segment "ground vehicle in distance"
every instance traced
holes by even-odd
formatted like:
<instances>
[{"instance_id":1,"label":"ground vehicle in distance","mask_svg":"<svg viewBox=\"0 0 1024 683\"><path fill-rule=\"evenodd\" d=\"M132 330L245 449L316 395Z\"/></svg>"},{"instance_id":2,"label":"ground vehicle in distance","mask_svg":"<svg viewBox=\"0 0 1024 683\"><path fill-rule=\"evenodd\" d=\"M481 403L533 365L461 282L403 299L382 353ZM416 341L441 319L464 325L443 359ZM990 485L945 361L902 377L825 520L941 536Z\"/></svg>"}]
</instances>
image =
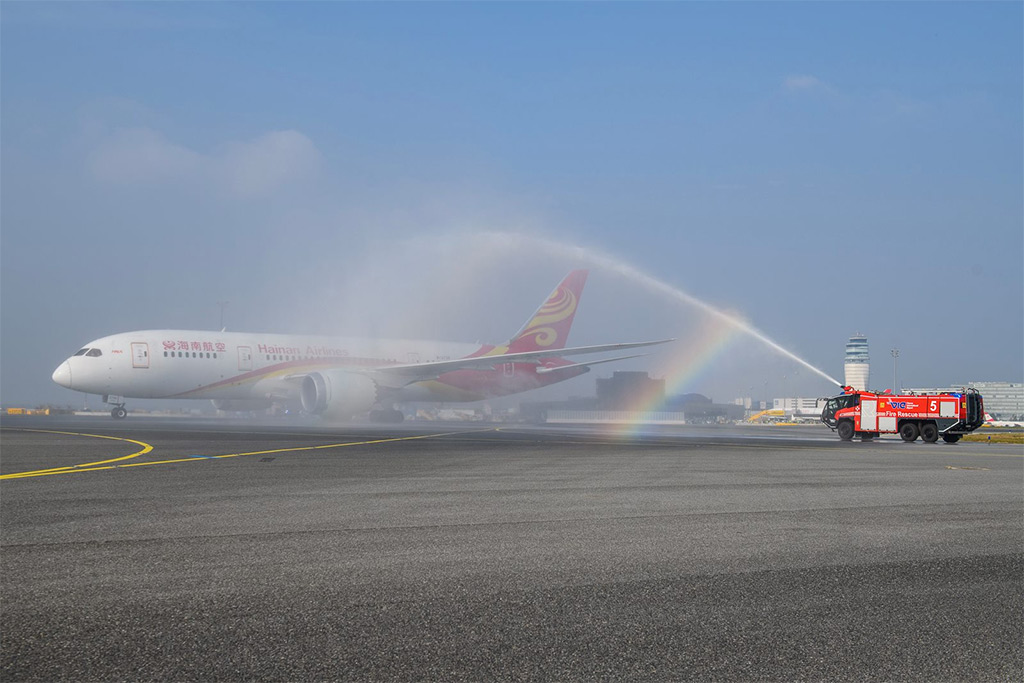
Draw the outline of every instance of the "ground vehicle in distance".
<instances>
[{"instance_id":1,"label":"ground vehicle in distance","mask_svg":"<svg viewBox=\"0 0 1024 683\"><path fill-rule=\"evenodd\" d=\"M956 443L964 434L972 432L984 423L984 409L982 395L972 389L966 389L962 392L921 395L910 394L906 395L882 394L856 390L845 385L841 395L828 399L821 415L821 421L837 432L841 440L848 441L856 435L867 441L883 433L898 433L905 442L913 442L920 436L924 442L934 443L941 437L946 443Z\"/></svg>"}]
</instances>

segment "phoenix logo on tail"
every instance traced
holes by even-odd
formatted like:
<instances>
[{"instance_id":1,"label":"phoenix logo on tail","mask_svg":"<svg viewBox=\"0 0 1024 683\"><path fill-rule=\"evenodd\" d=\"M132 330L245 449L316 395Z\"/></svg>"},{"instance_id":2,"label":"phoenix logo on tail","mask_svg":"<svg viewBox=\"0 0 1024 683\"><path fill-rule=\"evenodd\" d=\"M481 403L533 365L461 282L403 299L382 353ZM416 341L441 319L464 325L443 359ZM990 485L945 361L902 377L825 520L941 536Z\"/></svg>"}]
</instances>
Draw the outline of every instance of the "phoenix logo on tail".
<instances>
[{"instance_id":1,"label":"phoenix logo on tail","mask_svg":"<svg viewBox=\"0 0 1024 683\"><path fill-rule=\"evenodd\" d=\"M564 348L588 274L587 270L574 270L562 281L528 321L513 337L508 346L510 352L519 352L546 349L559 349Z\"/></svg>"}]
</instances>

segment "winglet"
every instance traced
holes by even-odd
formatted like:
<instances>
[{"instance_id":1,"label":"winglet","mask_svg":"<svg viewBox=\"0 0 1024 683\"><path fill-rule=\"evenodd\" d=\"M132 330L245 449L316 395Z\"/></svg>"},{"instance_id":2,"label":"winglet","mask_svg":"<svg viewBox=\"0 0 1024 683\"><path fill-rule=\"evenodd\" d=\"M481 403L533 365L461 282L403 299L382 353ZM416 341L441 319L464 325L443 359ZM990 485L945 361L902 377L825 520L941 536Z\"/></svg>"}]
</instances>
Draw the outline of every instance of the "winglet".
<instances>
[{"instance_id":1,"label":"winglet","mask_svg":"<svg viewBox=\"0 0 1024 683\"><path fill-rule=\"evenodd\" d=\"M569 273L508 344L508 352L513 353L564 348L588 274L588 270L574 270Z\"/></svg>"}]
</instances>

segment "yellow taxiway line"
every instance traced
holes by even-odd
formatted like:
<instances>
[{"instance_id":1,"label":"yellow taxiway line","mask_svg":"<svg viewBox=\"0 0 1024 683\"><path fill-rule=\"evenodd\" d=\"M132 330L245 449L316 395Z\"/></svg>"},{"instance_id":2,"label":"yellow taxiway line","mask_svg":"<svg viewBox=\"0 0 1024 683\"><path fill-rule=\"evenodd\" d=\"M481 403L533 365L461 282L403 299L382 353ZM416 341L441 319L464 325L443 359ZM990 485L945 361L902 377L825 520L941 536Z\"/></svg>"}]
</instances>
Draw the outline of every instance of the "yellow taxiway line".
<instances>
[{"instance_id":1,"label":"yellow taxiway line","mask_svg":"<svg viewBox=\"0 0 1024 683\"><path fill-rule=\"evenodd\" d=\"M25 478L134 467L232 458L247 456L317 450L415 440L474 433L491 429L450 432L350 442L335 443L311 446L305 446L216 455L195 455L172 459L112 465L108 464L131 459L152 451L154 447L143 442L125 438L91 434L24 429L19 431L26 431L101 438L124 441L141 445L143 449L126 456L65 467L38 470L0 475L0 480L7 479Z\"/></svg>"},{"instance_id":2,"label":"yellow taxiway line","mask_svg":"<svg viewBox=\"0 0 1024 683\"><path fill-rule=\"evenodd\" d=\"M154 447L147 443L131 439L102 435L49 430L27 429L20 429L19 431L89 437L129 442L143 447L142 449L125 456L69 466L2 475L0 475L0 480L7 479L82 471L86 469L99 469L95 466L131 459L143 455L152 451Z\"/></svg>"}]
</instances>

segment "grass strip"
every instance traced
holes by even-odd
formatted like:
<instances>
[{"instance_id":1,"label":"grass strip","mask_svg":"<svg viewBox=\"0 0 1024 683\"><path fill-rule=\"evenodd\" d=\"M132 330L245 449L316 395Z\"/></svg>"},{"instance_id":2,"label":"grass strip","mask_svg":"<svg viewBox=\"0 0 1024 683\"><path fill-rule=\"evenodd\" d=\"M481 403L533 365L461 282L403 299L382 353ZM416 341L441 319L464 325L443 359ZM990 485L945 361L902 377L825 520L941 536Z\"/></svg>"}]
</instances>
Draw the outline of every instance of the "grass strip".
<instances>
[{"instance_id":1,"label":"grass strip","mask_svg":"<svg viewBox=\"0 0 1024 683\"><path fill-rule=\"evenodd\" d=\"M993 434L979 433L969 434L964 436L962 440L965 442L980 442L1010 444L1024 444L1024 432L1002 432Z\"/></svg>"}]
</instances>

